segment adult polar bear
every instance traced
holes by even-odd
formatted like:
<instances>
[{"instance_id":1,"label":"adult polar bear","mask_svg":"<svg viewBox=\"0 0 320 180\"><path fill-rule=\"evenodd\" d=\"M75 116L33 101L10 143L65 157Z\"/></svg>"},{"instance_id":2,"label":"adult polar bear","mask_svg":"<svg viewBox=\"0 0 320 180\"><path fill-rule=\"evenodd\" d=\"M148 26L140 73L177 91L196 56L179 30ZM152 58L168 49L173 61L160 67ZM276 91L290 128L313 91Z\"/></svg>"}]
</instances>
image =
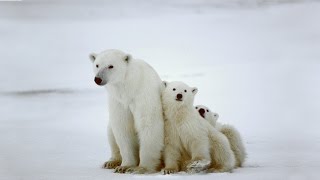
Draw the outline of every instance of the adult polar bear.
<instances>
[{"instance_id":1,"label":"adult polar bear","mask_svg":"<svg viewBox=\"0 0 320 180\"><path fill-rule=\"evenodd\" d=\"M90 58L93 63L93 67L95 75L95 83L101 86L105 86L109 94L109 114L108 136L112 154L110 160L105 163L104 167L110 169L115 168L115 172L120 173L130 172L131 173L151 173L159 170L161 162L161 154L164 144L164 124L161 100L161 92L162 82L160 78L153 68L145 62L141 60L134 59L129 55L119 50L106 50L98 54L94 53L90 54Z\"/></svg>"}]
</instances>

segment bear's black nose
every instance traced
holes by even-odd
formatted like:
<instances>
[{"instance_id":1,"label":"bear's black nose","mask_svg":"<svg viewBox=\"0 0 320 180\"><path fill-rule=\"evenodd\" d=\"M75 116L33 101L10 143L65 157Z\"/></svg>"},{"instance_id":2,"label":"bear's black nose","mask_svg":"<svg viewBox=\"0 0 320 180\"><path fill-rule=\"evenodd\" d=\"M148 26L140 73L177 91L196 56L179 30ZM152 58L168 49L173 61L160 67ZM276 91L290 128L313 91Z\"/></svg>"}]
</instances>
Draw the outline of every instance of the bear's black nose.
<instances>
[{"instance_id":1,"label":"bear's black nose","mask_svg":"<svg viewBox=\"0 0 320 180\"><path fill-rule=\"evenodd\" d=\"M181 99L183 97L182 94L177 94L176 98L177 96L177 99Z\"/></svg>"},{"instance_id":2,"label":"bear's black nose","mask_svg":"<svg viewBox=\"0 0 320 180\"><path fill-rule=\"evenodd\" d=\"M200 115L204 118L205 109L201 108L199 110Z\"/></svg>"},{"instance_id":3,"label":"bear's black nose","mask_svg":"<svg viewBox=\"0 0 320 180\"><path fill-rule=\"evenodd\" d=\"M94 80L97 85L101 85L102 81L102 79L98 77L94 77L96 78Z\"/></svg>"}]
</instances>

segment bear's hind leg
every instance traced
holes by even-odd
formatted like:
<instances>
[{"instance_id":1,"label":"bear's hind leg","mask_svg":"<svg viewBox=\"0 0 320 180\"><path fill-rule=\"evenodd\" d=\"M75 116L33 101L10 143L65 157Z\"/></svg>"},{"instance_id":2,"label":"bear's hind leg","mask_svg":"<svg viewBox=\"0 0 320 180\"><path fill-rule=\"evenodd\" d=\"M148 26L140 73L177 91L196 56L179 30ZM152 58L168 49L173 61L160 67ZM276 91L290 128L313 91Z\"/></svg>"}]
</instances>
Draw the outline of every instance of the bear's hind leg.
<instances>
[{"instance_id":1,"label":"bear's hind leg","mask_svg":"<svg viewBox=\"0 0 320 180\"><path fill-rule=\"evenodd\" d=\"M212 163L212 167L211 171L214 172L231 172L234 167L236 162L234 154L232 150L231 149L228 139L221 133L214 129L211 130L215 132L211 134L210 135L211 143L211 147L210 152L211 150Z\"/></svg>"},{"instance_id":2,"label":"bear's hind leg","mask_svg":"<svg viewBox=\"0 0 320 180\"><path fill-rule=\"evenodd\" d=\"M233 126L229 125L222 125L219 130L222 133L226 136L229 141L231 148L234 153L236 160L236 167L240 167L242 166L244 162L246 157L246 153L244 145L241 137L240 134Z\"/></svg>"}]
</instances>

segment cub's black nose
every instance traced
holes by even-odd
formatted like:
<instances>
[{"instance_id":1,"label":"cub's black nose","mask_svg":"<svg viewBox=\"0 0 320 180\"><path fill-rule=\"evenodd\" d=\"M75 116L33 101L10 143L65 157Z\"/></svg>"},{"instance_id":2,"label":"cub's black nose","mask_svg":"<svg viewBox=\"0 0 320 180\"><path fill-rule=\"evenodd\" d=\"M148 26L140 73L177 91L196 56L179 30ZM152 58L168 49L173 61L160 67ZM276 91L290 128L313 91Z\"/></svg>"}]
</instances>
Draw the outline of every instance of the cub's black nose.
<instances>
[{"instance_id":1,"label":"cub's black nose","mask_svg":"<svg viewBox=\"0 0 320 180\"><path fill-rule=\"evenodd\" d=\"M200 115L204 118L205 109L201 108L199 110Z\"/></svg>"},{"instance_id":2,"label":"cub's black nose","mask_svg":"<svg viewBox=\"0 0 320 180\"><path fill-rule=\"evenodd\" d=\"M94 80L97 85L101 85L102 81L102 79L97 77L96 76Z\"/></svg>"},{"instance_id":3,"label":"cub's black nose","mask_svg":"<svg viewBox=\"0 0 320 180\"><path fill-rule=\"evenodd\" d=\"M183 97L182 94L177 94L176 98L177 96L177 99L181 99Z\"/></svg>"}]
</instances>

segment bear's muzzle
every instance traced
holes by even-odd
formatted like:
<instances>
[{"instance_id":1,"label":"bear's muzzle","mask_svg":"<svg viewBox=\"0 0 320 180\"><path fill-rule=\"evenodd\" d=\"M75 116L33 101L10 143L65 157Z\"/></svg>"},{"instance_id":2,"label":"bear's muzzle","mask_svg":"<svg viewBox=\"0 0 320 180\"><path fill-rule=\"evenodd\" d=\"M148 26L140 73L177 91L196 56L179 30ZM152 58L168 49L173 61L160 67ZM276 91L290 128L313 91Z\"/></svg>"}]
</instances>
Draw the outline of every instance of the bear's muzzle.
<instances>
[{"instance_id":1,"label":"bear's muzzle","mask_svg":"<svg viewBox=\"0 0 320 180\"><path fill-rule=\"evenodd\" d=\"M94 80L97 85L101 85L102 83L102 79L98 77L95 77Z\"/></svg>"},{"instance_id":2,"label":"bear's muzzle","mask_svg":"<svg viewBox=\"0 0 320 180\"><path fill-rule=\"evenodd\" d=\"M107 80L103 77L105 77L105 72L106 68L104 68L100 70L96 75L94 79L95 83L100 86L103 86L107 84Z\"/></svg>"}]
</instances>

